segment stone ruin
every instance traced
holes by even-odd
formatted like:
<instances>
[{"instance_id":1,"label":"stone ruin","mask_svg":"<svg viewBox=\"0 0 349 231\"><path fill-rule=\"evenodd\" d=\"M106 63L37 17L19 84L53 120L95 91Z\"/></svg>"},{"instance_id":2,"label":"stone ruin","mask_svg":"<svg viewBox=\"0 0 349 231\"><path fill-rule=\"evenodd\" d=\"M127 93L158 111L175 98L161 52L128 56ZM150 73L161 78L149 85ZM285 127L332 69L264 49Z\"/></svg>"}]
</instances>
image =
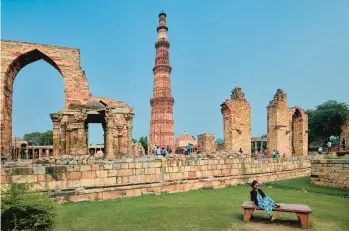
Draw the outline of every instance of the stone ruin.
<instances>
[{"instance_id":1,"label":"stone ruin","mask_svg":"<svg viewBox=\"0 0 349 231\"><path fill-rule=\"evenodd\" d=\"M201 146L202 150L202 152L209 153L214 152L216 151L215 136L213 134L207 133L202 134L198 135L198 146Z\"/></svg>"},{"instance_id":2,"label":"stone ruin","mask_svg":"<svg viewBox=\"0 0 349 231\"><path fill-rule=\"evenodd\" d=\"M302 108L297 107L287 108L287 95L280 89L278 89L273 99L269 104L267 108L267 154L270 155L273 150L279 150L281 157L288 157L296 155L303 156L308 156L308 117ZM221 110L223 118L224 134L224 146L226 151L229 150L233 153L237 153L241 147L244 154L250 155L251 151L251 109L250 105L247 101L244 94L239 87L235 87L232 92L231 99L227 99L221 106Z\"/></svg>"},{"instance_id":3,"label":"stone ruin","mask_svg":"<svg viewBox=\"0 0 349 231\"><path fill-rule=\"evenodd\" d=\"M132 123L134 116L132 107L122 102L109 99L105 97L95 97L90 93L87 79L84 72L80 66L80 51L77 49L6 40L1 40L1 74L0 89L1 109L0 134L1 138L0 151L2 156L7 155L11 147L12 135L12 98L14 81L19 71L25 66L42 59L54 67L62 76L64 80L65 104L64 110L50 114L53 124L53 137L54 155L72 154L73 155L84 155L88 153L88 123L101 123L104 129L105 145L105 157L108 159L114 159L125 155L132 156Z\"/></svg>"},{"instance_id":4,"label":"stone ruin","mask_svg":"<svg viewBox=\"0 0 349 231\"><path fill-rule=\"evenodd\" d=\"M237 153L242 147L243 153L250 155L251 151L251 109L250 105L246 99L244 94L239 87L235 87L232 92L231 99L227 99L221 106L221 111L223 116L224 134L224 143L225 149L230 150Z\"/></svg>"},{"instance_id":5,"label":"stone ruin","mask_svg":"<svg viewBox=\"0 0 349 231\"><path fill-rule=\"evenodd\" d=\"M304 110L298 107L294 107L290 108L287 107L287 96L282 89L278 89L273 99L269 104L267 108L267 138L268 150L269 156L273 150L279 150L281 157L287 157L295 155L304 156L308 156L308 117Z\"/></svg>"}]
</instances>

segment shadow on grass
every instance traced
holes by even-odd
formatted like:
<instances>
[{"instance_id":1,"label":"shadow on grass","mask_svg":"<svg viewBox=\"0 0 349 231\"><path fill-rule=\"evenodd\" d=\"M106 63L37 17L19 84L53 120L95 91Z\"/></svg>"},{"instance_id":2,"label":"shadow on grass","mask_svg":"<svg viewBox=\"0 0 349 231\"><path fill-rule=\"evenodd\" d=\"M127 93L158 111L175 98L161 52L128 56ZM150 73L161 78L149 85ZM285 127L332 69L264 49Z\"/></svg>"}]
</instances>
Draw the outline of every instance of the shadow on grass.
<instances>
[{"instance_id":1,"label":"shadow on grass","mask_svg":"<svg viewBox=\"0 0 349 231\"><path fill-rule=\"evenodd\" d=\"M296 218L296 215L294 219L279 219L276 215L277 219L271 223L269 218L267 217L260 216L255 214L252 214L250 220L250 225L257 224L264 224L264 225L268 224L273 225L277 225L286 226L290 228L301 228L301 225L297 217ZM238 220L243 221L243 215L237 215L235 214L234 218ZM248 223L247 221L246 223Z\"/></svg>"}]
</instances>

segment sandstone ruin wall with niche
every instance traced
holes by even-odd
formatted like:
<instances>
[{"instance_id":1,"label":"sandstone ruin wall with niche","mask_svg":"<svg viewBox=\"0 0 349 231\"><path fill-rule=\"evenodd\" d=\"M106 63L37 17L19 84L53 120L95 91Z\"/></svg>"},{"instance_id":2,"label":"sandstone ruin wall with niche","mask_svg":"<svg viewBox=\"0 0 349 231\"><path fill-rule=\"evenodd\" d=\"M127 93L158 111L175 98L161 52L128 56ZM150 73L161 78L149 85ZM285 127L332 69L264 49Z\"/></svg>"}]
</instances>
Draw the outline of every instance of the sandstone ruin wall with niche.
<instances>
[{"instance_id":1,"label":"sandstone ruin wall with niche","mask_svg":"<svg viewBox=\"0 0 349 231\"><path fill-rule=\"evenodd\" d=\"M345 188L349 189L349 160L314 160L311 164L311 183L316 185L332 187L333 188Z\"/></svg>"},{"instance_id":2,"label":"sandstone ruin wall with niche","mask_svg":"<svg viewBox=\"0 0 349 231\"><path fill-rule=\"evenodd\" d=\"M270 155L273 150L278 150L281 157L289 157L295 155L304 156L308 156L308 117L304 111L304 110L298 107L288 108L287 105L287 95L280 89L278 89L273 99L269 104L267 108L267 136L268 154Z\"/></svg>"},{"instance_id":3,"label":"sandstone ruin wall with niche","mask_svg":"<svg viewBox=\"0 0 349 231\"><path fill-rule=\"evenodd\" d=\"M231 150L235 152L239 152L240 148L248 155L246 156L250 156L251 152L251 108L249 103L245 98L245 94L240 90L242 89L238 87L233 89L231 99L227 99L221 106L221 111L223 116L224 136L224 145L225 149Z\"/></svg>"},{"instance_id":4,"label":"sandstone ruin wall with niche","mask_svg":"<svg viewBox=\"0 0 349 231\"><path fill-rule=\"evenodd\" d=\"M174 160L148 160L144 158L129 158L121 160L96 162L93 158L89 160L84 164L40 166L16 167L2 168L1 175L1 181L2 187L6 187L10 180L21 183L33 183L32 190L50 190L52 194L59 202L107 199L128 196L137 196L151 192L158 194L165 192L179 192L206 187L220 188L248 182L257 179L264 182L298 177L310 175L310 163L308 159L290 160L265 160L260 162L249 159L202 159L192 160L188 159Z\"/></svg>"},{"instance_id":5,"label":"sandstone ruin wall with niche","mask_svg":"<svg viewBox=\"0 0 349 231\"><path fill-rule=\"evenodd\" d=\"M123 155L132 156L132 132L133 108L122 102L109 99L105 97L93 97L89 90L88 81L84 72L80 66L80 52L78 49L15 41L5 40L1 40L1 68L0 91L1 108L0 135L1 139L0 146L0 151L2 156L8 155L10 149L12 138L12 98L14 81L19 71L24 67L29 64L39 60L44 60L56 69L62 76L64 80L65 105L64 110L50 114L53 123L54 155L69 154L78 155L87 154L88 123L102 123L105 134L105 143L106 157L109 159L117 158Z\"/></svg>"}]
</instances>

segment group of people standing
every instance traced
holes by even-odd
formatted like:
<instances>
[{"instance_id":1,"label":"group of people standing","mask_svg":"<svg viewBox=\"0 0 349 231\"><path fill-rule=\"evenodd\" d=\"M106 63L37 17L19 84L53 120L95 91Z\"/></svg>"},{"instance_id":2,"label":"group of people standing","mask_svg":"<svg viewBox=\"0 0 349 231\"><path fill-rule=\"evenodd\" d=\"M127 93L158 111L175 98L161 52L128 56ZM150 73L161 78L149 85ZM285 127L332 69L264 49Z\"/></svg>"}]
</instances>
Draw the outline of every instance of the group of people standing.
<instances>
[{"instance_id":1,"label":"group of people standing","mask_svg":"<svg viewBox=\"0 0 349 231\"><path fill-rule=\"evenodd\" d=\"M166 156L171 154L172 152L172 150L168 145L167 148L165 148L157 146L155 149L153 149L152 153L155 155L161 155L165 157Z\"/></svg>"}]
</instances>

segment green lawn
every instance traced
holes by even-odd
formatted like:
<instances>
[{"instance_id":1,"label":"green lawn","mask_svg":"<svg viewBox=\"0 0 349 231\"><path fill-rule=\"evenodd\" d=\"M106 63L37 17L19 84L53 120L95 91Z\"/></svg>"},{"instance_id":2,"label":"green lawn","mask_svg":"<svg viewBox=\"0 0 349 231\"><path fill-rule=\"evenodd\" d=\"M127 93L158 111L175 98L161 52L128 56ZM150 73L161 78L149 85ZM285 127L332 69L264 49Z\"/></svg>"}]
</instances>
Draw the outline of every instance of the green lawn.
<instances>
[{"instance_id":1,"label":"green lawn","mask_svg":"<svg viewBox=\"0 0 349 231\"><path fill-rule=\"evenodd\" d=\"M266 213L262 211L255 212L249 223L242 222L242 212L241 206L242 202L249 199L250 188L246 186L237 186L228 188L212 190L202 190L171 194L164 194L157 196L145 196L102 201L73 203L59 205L58 216L56 222L56 231L101 230L99 231L118 230L126 231L131 230L171 231L200 230L275 230L279 231L299 228L295 214L291 213L274 213L279 219L273 224L269 224ZM311 230L348 230L349 224L349 199L344 197L349 190L339 190L313 186L309 184L309 177L275 182L262 186L264 192L278 202L287 203L307 203L313 211L311 215Z\"/></svg>"}]
</instances>

